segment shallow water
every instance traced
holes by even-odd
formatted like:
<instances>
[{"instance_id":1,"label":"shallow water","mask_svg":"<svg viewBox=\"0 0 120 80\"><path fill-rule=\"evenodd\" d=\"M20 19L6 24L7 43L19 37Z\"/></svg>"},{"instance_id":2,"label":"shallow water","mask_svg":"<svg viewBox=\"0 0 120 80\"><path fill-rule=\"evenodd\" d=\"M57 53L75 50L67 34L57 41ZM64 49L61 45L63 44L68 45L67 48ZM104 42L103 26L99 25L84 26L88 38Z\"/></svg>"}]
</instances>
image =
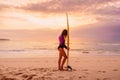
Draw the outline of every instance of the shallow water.
<instances>
[{"instance_id":1,"label":"shallow water","mask_svg":"<svg viewBox=\"0 0 120 80\"><path fill-rule=\"evenodd\" d=\"M58 44L59 43L53 42L49 42L33 41L0 41L0 58L9 57L31 57L39 55L46 55L50 56L51 54L51 56L55 54L55 55L58 54L57 48ZM70 46L70 53L73 54L82 54L97 55L120 55L120 43L87 43L78 42L74 43L71 43Z\"/></svg>"}]
</instances>

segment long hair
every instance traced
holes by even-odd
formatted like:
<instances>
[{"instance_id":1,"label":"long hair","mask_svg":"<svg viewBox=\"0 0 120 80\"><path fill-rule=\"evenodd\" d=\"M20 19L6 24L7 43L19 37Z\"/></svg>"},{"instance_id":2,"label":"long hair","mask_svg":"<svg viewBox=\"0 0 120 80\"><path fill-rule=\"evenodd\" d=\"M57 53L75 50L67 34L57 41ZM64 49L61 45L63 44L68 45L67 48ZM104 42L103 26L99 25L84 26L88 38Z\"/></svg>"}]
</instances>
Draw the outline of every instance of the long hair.
<instances>
[{"instance_id":1,"label":"long hair","mask_svg":"<svg viewBox=\"0 0 120 80\"><path fill-rule=\"evenodd\" d=\"M62 32L62 36L64 37L65 36L66 37L68 33L68 32L65 28Z\"/></svg>"}]
</instances>

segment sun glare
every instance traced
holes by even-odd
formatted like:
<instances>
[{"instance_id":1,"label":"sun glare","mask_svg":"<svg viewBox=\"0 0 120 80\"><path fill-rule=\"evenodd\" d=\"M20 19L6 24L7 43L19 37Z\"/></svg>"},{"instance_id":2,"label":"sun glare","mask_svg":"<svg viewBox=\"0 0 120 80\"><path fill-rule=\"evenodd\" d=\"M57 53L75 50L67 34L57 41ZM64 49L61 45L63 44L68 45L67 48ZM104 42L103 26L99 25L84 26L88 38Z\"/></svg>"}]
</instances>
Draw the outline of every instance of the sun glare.
<instances>
[{"instance_id":1,"label":"sun glare","mask_svg":"<svg viewBox=\"0 0 120 80\"><path fill-rule=\"evenodd\" d=\"M99 22L97 21L95 16L82 15L79 17L74 17L76 16L70 17L69 16L69 20L70 26L78 27L83 26L95 23ZM82 28L83 27L81 27L81 28Z\"/></svg>"},{"instance_id":2,"label":"sun glare","mask_svg":"<svg viewBox=\"0 0 120 80\"><path fill-rule=\"evenodd\" d=\"M38 15L33 14L35 13L28 14L25 12L15 12L5 11L7 12L3 12L5 13L1 15L5 17L5 19L3 25L3 26L7 26L2 28L6 29L10 29L8 28L13 29L35 29L46 28L57 29L61 29L65 28L67 23L66 20L66 15L54 15L56 16L52 15L42 14L42 13ZM69 23L70 27L78 27L95 23L97 22L96 18L95 16L83 15L82 15L78 17L75 16L77 15L71 14L73 15L69 14ZM7 21L7 25L6 23ZM84 27L80 27L82 28Z\"/></svg>"}]
</instances>

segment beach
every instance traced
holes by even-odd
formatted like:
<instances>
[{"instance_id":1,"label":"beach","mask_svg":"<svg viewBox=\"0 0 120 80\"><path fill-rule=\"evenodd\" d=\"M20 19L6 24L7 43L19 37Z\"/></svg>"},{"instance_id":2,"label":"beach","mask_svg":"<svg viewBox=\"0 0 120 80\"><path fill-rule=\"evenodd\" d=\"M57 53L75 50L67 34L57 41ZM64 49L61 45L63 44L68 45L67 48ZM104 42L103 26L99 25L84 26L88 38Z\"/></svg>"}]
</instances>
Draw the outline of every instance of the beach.
<instances>
[{"instance_id":1,"label":"beach","mask_svg":"<svg viewBox=\"0 0 120 80\"><path fill-rule=\"evenodd\" d=\"M0 0L0 80L120 80L120 0ZM72 70L66 68L68 67L72 67ZM66 58L67 58L69 62L65 62ZM64 58L61 62L61 57ZM58 65L58 58L59 60L59 68ZM63 67L64 61L65 65Z\"/></svg>"},{"instance_id":2,"label":"beach","mask_svg":"<svg viewBox=\"0 0 120 80\"><path fill-rule=\"evenodd\" d=\"M50 56L44 56L37 58L39 57L29 58L0 58L0 80L120 80L120 56L100 55L102 56L85 54L81 55L75 54L73 57L71 54L70 58L70 62L69 63L71 67L72 65L73 70L71 71L59 71L57 67L58 66L57 64L58 58L57 53L54 57L54 55L49 57Z\"/></svg>"}]
</instances>

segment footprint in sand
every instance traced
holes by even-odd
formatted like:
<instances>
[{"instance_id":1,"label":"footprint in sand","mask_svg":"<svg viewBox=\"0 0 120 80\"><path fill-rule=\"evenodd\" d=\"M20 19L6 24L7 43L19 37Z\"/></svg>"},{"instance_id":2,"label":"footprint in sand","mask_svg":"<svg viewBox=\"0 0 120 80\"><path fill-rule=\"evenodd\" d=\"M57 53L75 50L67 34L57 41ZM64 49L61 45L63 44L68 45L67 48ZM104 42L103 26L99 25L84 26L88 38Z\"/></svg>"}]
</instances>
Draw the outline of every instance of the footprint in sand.
<instances>
[{"instance_id":1,"label":"footprint in sand","mask_svg":"<svg viewBox=\"0 0 120 80\"><path fill-rule=\"evenodd\" d=\"M34 75L29 75L27 79L27 80L31 80L34 76L37 76L33 74Z\"/></svg>"},{"instance_id":2,"label":"footprint in sand","mask_svg":"<svg viewBox=\"0 0 120 80\"><path fill-rule=\"evenodd\" d=\"M82 76L77 77L80 79L83 78L88 78L84 75Z\"/></svg>"},{"instance_id":3,"label":"footprint in sand","mask_svg":"<svg viewBox=\"0 0 120 80\"><path fill-rule=\"evenodd\" d=\"M35 68L30 70L31 71L36 71L45 72L49 71L49 68Z\"/></svg>"},{"instance_id":4,"label":"footprint in sand","mask_svg":"<svg viewBox=\"0 0 120 80\"><path fill-rule=\"evenodd\" d=\"M103 78L103 80L112 80L109 78Z\"/></svg>"},{"instance_id":5,"label":"footprint in sand","mask_svg":"<svg viewBox=\"0 0 120 80\"><path fill-rule=\"evenodd\" d=\"M0 69L1 72L3 70L1 69Z\"/></svg>"},{"instance_id":6,"label":"footprint in sand","mask_svg":"<svg viewBox=\"0 0 120 80\"><path fill-rule=\"evenodd\" d=\"M98 78L95 80L112 80L109 78L104 78L102 79Z\"/></svg>"},{"instance_id":7,"label":"footprint in sand","mask_svg":"<svg viewBox=\"0 0 120 80\"><path fill-rule=\"evenodd\" d=\"M29 76L27 74L23 74L22 76L23 78L27 78Z\"/></svg>"},{"instance_id":8,"label":"footprint in sand","mask_svg":"<svg viewBox=\"0 0 120 80\"><path fill-rule=\"evenodd\" d=\"M53 72L57 72L58 70L57 69L55 70L55 69L51 71Z\"/></svg>"},{"instance_id":9,"label":"footprint in sand","mask_svg":"<svg viewBox=\"0 0 120 80\"><path fill-rule=\"evenodd\" d=\"M87 77L83 75L82 77L85 78Z\"/></svg>"},{"instance_id":10,"label":"footprint in sand","mask_svg":"<svg viewBox=\"0 0 120 80\"><path fill-rule=\"evenodd\" d=\"M113 71L118 71L118 69L113 69Z\"/></svg>"},{"instance_id":11,"label":"footprint in sand","mask_svg":"<svg viewBox=\"0 0 120 80\"><path fill-rule=\"evenodd\" d=\"M14 75L18 76L19 75L24 74L22 73L15 73Z\"/></svg>"},{"instance_id":12,"label":"footprint in sand","mask_svg":"<svg viewBox=\"0 0 120 80\"><path fill-rule=\"evenodd\" d=\"M76 69L72 69L72 71L78 71Z\"/></svg>"},{"instance_id":13,"label":"footprint in sand","mask_svg":"<svg viewBox=\"0 0 120 80\"><path fill-rule=\"evenodd\" d=\"M51 73L47 72L49 73L45 74L45 76L51 76L55 73Z\"/></svg>"},{"instance_id":14,"label":"footprint in sand","mask_svg":"<svg viewBox=\"0 0 120 80\"><path fill-rule=\"evenodd\" d=\"M106 71L105 71L99 71L97 72L106 73Z\"/></svg>"},{"instance_id":15,"label":"footprint in sand","mask_svg":"<svg viewBox=\"0 0 120 80\"><path fill-rule=\"evenodd\" d=\"M85 74L90 74L87 72L85 72Z\"/></svg>"},{"instance_id":16,"label":"footprint in sand","mask_svg":"<svg viewBox=\"0 0 120 80\"><path fill-rule=\"evenodd\" d=\"M106 73L106 71L102 71L102 73Z\"/></svg>"},{"instance_id":17,"label":"footprint in sand","mask_svg":"<svg viewBox=\"0 0 120 80\"><path fill-rule=\"evenodd\" d=\"M81 79L83 77L80 76L77 78Z\"/></svg>"},{"instance_id":18,"label":"footprint in sand","mask_svg":"<svg viewBox=\"0 0 120 80\"><path fill-rule=\"evenodd\" d=\"M11 78L4 76L1 78L0 79L1 80L18 80L15 78Z\"/></svg>"},{"instance_id":19,"label":"footprint in sand","mask_svg":"<svg viewBox=\"0 0 120 80\"><path fill-rule=\"evenodd\" d=\"M60 71L55 67L53 68L51 68L50 72L55 72Z\"/></svg>"},{"instance_id":20,"label":"footprint in sand","mask_svg":"<svg viewBox=\"0 0 120 80\"><path fill-rule=\"evenodd\" d=\"M88 71L88 69L84 69L81 71Z\"/></svg>"},{"instance_id":21,"label":"footprint in sand","mask_svg":"<svg viewBox=\"0 0 120 80\"><path fill-rule=\"evenodd\" d=\"M28 79L26 80L31 80L34 76L38 76L34 74L30 75L25 74L23 75L22 76L22 77Z\"/></svg>"},{"instance_id":22,"label":"footprint in sand","mask_svg":"<svg viewBox=\"0 0 120 80\"><path fill-rule=\"evenodd\" d=\"M64 76L58 76L58 78L64 78Z\"/></svg>"},{"instance_id":23,"label":"footprint in sand","mask_svg":"<svg viewBox=\"0 0 120 80\"><path fill-rule=\"evenodd\" d=\"M88 69L84 69L84 71L88 71Z\"/></svg>"},{"instance_id":24,"label":"footprint in sand","mask_svg":"<svg viewBox=\"0 0 120 80\"><path fill-rule=\"evenodd\" d=\"M98 78L97 78L96 80L102 80Z\"/></svg>"},{"instance_id":25,"label":"footprint in sand","mask_svg":"<svg viewBox=\"0 0 120 80\"><path fill-rule=\"evenodd\" d=\"M39 78L34 78L34 80L45 80L45 77L37 77Z\"/></svg>"},{"instance_id":26,"label":"footprint in sand","mask_svg":"<svg viewBox=\"0 0 120 80\"><path fill-rule=\"evenodd\" d=\"M39 78L34 78L34 80L55 80L57 79L53 79L50 77L37 77Z\"/></svg>"}]
</instances>

